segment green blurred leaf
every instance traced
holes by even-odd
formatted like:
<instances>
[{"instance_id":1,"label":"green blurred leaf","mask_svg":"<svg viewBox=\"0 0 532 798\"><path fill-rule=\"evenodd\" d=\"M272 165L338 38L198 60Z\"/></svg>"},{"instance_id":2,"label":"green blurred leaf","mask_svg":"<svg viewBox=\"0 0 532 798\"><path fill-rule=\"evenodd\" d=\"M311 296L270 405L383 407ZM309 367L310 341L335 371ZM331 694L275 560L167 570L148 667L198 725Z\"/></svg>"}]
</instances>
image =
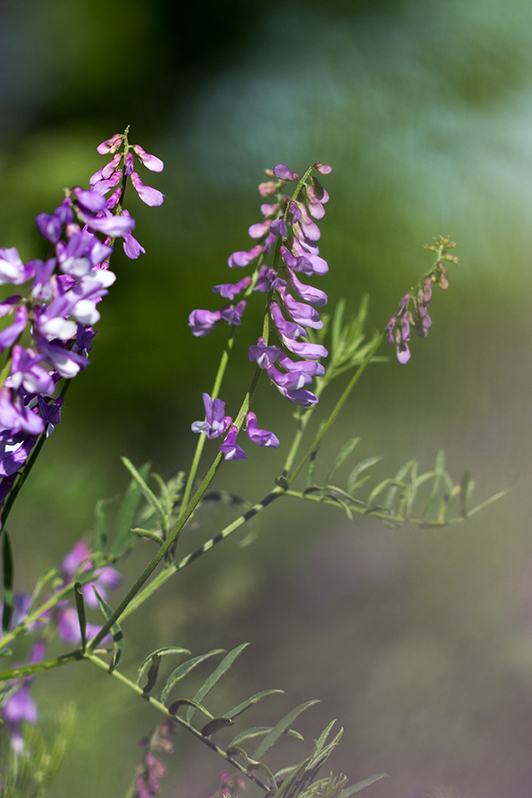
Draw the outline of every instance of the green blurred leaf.
<instances>
[{"instance_id":1,"label":"green blurred leaf","mask_svg":"<svg viewBox=\"0 0 532 798\"><path fill-rule=\"evenodd\" d=\"M81 583L77 581L74 586L74 594L80 629L82 650L85 651L87 639L86 636L86 629L87 623L84 602L84 597L82 591Z\"/></svg>"},{"instance_id":2,"label":"green blurred leaf","mask_svg":"<svg viewBox=\"0 0 532 798\"><path fill-rule=\"evenodd\" d=\"M211 657L221 653L225 653L223 649L216 649L207 653L191 659L176 668L170 676L161 694L161 702L165 702L171 690L175 684L183 678L200 663Z\"/></svg>"},{"instance_id":3,"label":"green blurred leaf","mask_svg":"<svg viewBox=\"0 0 532 798\"><path fill-rule=\"evenodd\" d=\"M173 715L177 713L181 706L188 706L193 708L199 710L209 718L214 719L214 716L204 707L198 703L191 699L181 698L183 699L178 699L171 704L168 709L169 713Z\"/></svg>"},{"instance_id":4,"label":"green blurred leaf","mask_svg":"<svg viewBox=\"0 0 532 798\"><path fill-rule=\"evenodd\" d=\"M255 694L224 714L222 717L234 719L245 711L250 707L254 705L267 696L275 694L282 694L285 692L280 689L268 689Z\"/></svg>"},{"instance_id":5,"label":"green blurred leaf","mask_svg":"<svg viewBox=\"0 0 532 798\"><path fill-rule=\"evenodd\" d=\"M235 660L239 655L249 644L245 643L236 647L228 653L196 693L192 699L200 704L205 697L213 688L226 671L230 668ZM194 714L194 707L192 706L185 715L185 719L190 722Z\"/></svg>"},{"instance_id":6,"label":"green blurred leaf","mask_svg":"<svg viewBox=\"0 0 532 798\"><path fill-rule=\"evenodd\" d=\"M220 717L216 717L201 728L201 733L204 737L208 737L221 729L229 726L234 725L234 720L228 718Z\"/></svg>"},{"instance_id":7,"label":"green blurred leaf","mask_svg":"<svg viewBox=\"0 0 532 798\"><path fill-rule=\"evenodd\" d=\"M279 737L301 713L311 706L319 702L316 700L310 700L298 706L282 718L265 737L251 756L253 759L260 760L262 757L276 741Z\"/></svg>"},{"instance_id":8,"label":"green blurred leaf","mask_svg":"<svg viewBox=\"0 0 532 798\"><path fill-rule=\"evenodd\" d=\"M14 564L10 539L6 529L2 529L3 539L2 555L3 565L3 601L2 624L2 631L4 634L8 631L14 609L13 602Z\"/></svg>"},{"instance_id":9,"label":"green blurred leaf","mask_svg":"<svg viewBox=\"0 0 532 798\"><path fill-rule=\"evenodd\" d=\"M364 482L359 482L357 481L360 474L374 465L382 459L382 456L374 456L361 461L351 472L347 481L347 491L351 496L355 491Z\"/></svg>"},{"instance_id":10,"label":"green blurred leaf","mask_svg":"<svg viewBox=\"0 0 532 798\"><path fill-rule=\"evenodd\" d=\"M360 438L353 438L345 443L336 458L331 468L325 478L325 484L330 484L335 473L342 465L351 453L360 440Z\"/></svg>"},{"instance_id":11,"label":"green blurred leaf","mask_svg":"<svg viewBox=\"0 0 532 798\"><path fill-rule=\"evenodd\" d=\"M368 778L346 788L340 793L339 798L346 798L370 785L383 778L388 777L388 774L383 773Z\"/></svg>"},{"instance_id":12,"label":"green blurred leaf","mask_svg":"<svg viewBox=\"0 0 532 798\"><path fill-rule=\"evenodd\" d=\"M172 646L168 647L164 647L149 654L142 662L137 672L136 684L139 685L142 678L143 678L144 674L149 667L152 659L155 656L164 657L173 654L190 654L191 652L187 649Z\"/></svg>"},{"instance_id":13,"label":"green blurred leaf","mask_svg":"<svg viewBox=\"0 0 532 798\"><path fill-rule=\"evenodd\" d=\"M136 534L132 533L131 531L143 492L138 480L145 484L144 479L149 473L150 465L146 464L138 471L130 464L135 473L128 487L119 509L113 531L111 546L111 550L112 554L118 556L122 554L138 539Z\"/></svg>"},{"instance_id":14,"label":"green blurred leaf","mask_svg":"<svg viewBox=\"0 0 532 798\"><path fill-rule=\"evenodd\" d=\"M109 672L113 671L122 657L125 643L123 633L117 620L112 626L110 631L111 631L114 647L112 660L109 666ZM107 622L114 612L109 605L100 595L94 585L91 585L98 601L101 610Z\"/></svg>"}]
</instances>

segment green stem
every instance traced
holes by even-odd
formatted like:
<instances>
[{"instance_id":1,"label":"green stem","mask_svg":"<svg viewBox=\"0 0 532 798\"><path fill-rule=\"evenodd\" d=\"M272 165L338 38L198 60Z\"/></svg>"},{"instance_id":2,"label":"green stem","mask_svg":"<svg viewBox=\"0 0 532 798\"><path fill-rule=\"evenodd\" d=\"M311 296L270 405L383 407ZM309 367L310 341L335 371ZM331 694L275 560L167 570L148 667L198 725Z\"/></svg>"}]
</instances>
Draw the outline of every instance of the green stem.
<instances>
[{"instance_id":1,"label":"green stem","mask_svg":"<svg viewBox=\"0 0 532 798\"><path fill-rule=\"evenodd\" d=\"M322 439L335 420L359 379L371 361L386 335L384 330L368 352L364 360L358 368L340 397L329 417L320 427L312 443L305 453L292 473L286 478L292 483L306 462L311 456Z\"/></svg>"},{"instance_id":2,"label":"green stem","mask_svg":"<svg viewBox=\"0 0 532 798\"><path fill-rule=\"evenodd\" d=\"M30 664L11 669L7 671L0 672L0 681L4 681L17 678L21 678L34 675L41 672L47 671L74 661L82 659L84 655L80 649L53 659L37 663Z\"/></svg>"},{"instance_id":3,"label":"green stem","mask_svg":"<svg viewBox=\"0 0 532 798\"><path fill-rule=\"evenodd\" d=\"M181 515L185 512L193 487L206 438L204 435L200 434L198 440L193 460L186 484L181 506ZM233 332L228 341L220 362L211 395L212 400L218 397L219 392L228 362L235 338L235 333Z\"/></svg>"},{"instance_id":4,"label":"green stem","mask_svg":"<svg viewBox=\"0 0 532 798\"><path fill-rule=\"evenodd\" d=\"M256 504L245 513L222 530L215 536L206 542L200 547L184 557L177 563L171 564L155 577L146 588L137 594L124 611L121 616L123 620L131 614L173 575L183 569L230 535L275 500L284 494L283 488L276 487L260 502Z\"/></svg>"}]
</instances>

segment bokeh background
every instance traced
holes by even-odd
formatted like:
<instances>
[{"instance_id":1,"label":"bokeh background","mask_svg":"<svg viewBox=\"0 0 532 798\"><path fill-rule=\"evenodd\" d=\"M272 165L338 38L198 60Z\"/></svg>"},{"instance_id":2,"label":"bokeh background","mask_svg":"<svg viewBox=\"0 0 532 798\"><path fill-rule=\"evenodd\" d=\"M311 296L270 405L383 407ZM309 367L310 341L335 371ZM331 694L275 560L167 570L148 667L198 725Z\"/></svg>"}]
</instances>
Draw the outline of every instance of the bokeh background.
<instances>
[{"instance_id":1,"label":"bokeh background","mask_svg":"<svg viewBox=\"0 0 532 798\"><path fill-rule=\"evenodd\" d=\"M26 259L44 254L32 217L56 207L63 187L82 183L105 162L94 152L97 144L130 123L133 139L165 160L166 169L150 181L168 196L161 209L145 208L130 195L130 208L147 255L130 262L117 250L113 265L119 279L105 301L89 369L73 383L60 426L47 446L10 523L18 564L17 589L30 589L40 571L57 563L80 536L91 534L95 501L119 493L128 482L119 455L150 462L165 477L188 466L194 443L189 424L201 416L201 392L210 388L223 341L222 332L194 341L185 323L192 307L217 307L210 286L231 279L225 264L230 252L247 247L247 227L259 219L256 187L265 168L281 162L300 172L316 160L334 165L326 184L332 198L322 228L322 252L332 267L321 283L334 304L343 294L354 312L364 291L370 292L370 328L382 328L403 294L431 264L421 245L442 232L459 242L460 265L452 269L449 291L435 293L429 339L414 342L412 361L403 367L394 360L371 368L321 453L325 465L346 438L361 435L358 456L386 455L376 474L389 475L413 457L427 470L443 446L451 472L473 471L481 499L514 482L511 494L467 523L439 531L385 528L373 519L346 520L340 512L284 502L263 515L258 540L243 549L230 540L172 581L126 625L128 673L152 650L164 644L184 645L195 653L252 642L226 679L226 706L269 686L286 690L248 720L258 725L275 720L304 699L322 699L297 725L312 740L334 716L346 731L331 764L354 781L383 771L390 775L365 793L373 798L530 798L532 778L532 709L531 360L532 5L526 0L281 0L178 3L173 0L131 0L125 5L92 0L0 0L0 244L17 247ZM74 738L51 794L57 798L125 795L141 753L137 743L160 719L101 674L81 665L46 674L33 684L45 730L53 731L59 703L74 701L79 711ZM207 797L217 785L222 761L179 733L161 795ZM266 492L280 468L284 452L259 451L221 470L217 485L255 501ZM225 395L231 411L250 377L245 348L256 337L252 312L242 330ZM290 408L264 384L257 400L259 422L290 440ZM184 546L193 547L223 524L232 511L211 511L201 517L201 529L188 532ZM271 756L273 768L302 757L305 749L300 743ZM150 552L148 543L123 565L130 580Z\"/></svg>"}]
</instances>

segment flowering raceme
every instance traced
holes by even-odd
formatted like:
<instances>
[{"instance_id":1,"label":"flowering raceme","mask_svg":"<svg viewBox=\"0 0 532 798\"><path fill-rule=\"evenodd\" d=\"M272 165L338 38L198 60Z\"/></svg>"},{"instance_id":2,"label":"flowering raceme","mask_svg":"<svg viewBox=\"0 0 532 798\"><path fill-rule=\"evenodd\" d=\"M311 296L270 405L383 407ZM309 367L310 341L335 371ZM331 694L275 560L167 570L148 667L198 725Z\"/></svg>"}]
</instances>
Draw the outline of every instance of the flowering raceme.
<instances>
[{"instance_id":1,"label":"flowering raceme","mask_svg":"<svg viewBox=\"0 0 532 798\"><path fill-rule=\"evenodd\" d=\"M147 169L160 172L164 166L161 160L147 153L138 145L129 146L126 131L102 143L97 149L100 154L113 154L112 160L90 178L90 190L77 186L67 191L64 199L52 214L41 213L36 218L37 230L51 244L47 261L34 260L24 264L16 248L0 248L0 284L17 286L21 292L9 296L0 303L0 314L9 321L0 334L0 353L3 357L0 396L0 503L4 501L14 484L17 473L27 460L40 435L49 435L59 421L63 398L52 396L60 379L70 380L89 364L88 355L96 332L93 328L100 318L99 304L117 277L108 267L115 237L123 237L125 255L133 259L145 251L132 235L136 222L121 205L128 177L142 201L150 205L161 205L165 196L159 191L144 185L133 168L133 153Z\"/></svg>"},{"instance_id":2,"label":"flowering raceme","mask_svg":"<svg viewBox=\"0 0 532 798\"><path fill-rule=\"evenodd\" d=\"M230 268L245 268L254 263L254 273L237 282L217 285L212 289L230 302L218 310L197 309L191 312L188 322L194 336L203 338L223 321L236 326L240 326L247 299L253 292L267 293L267 327L276 331L280 344L270 345L262 335L256 345L249 346L249 358L265 371L275 388L288 400L302 407L310 407L319 401L310 388L313 378L324 374L324 368L318 361L329 353L323 346L308 340L309 330L320 330L323 324L317 309L328 303L325 291L300 281L298 274L310 276L327 274L328 264L319 254L318 241L321 233L315 221L323 218L329 197L312 170L328 175L332 168L318 162L301 178L282 163L265 172L271 180L258 186L261 197L273 197L273 203L263 203L260 208L264 221L252 225L248 231L251 238L259 242L250 249L232 253L227 261ZM226 459L244 459L242 450L235 443L238 428L227 423L224 429L213 435L208 413L206 422L194 422L192 429L216 438L228 429L226 441L219 447ZM252 441L264 446L278 446L278 440L273 433L257 429L256 416L248 414L246 424L248 435ZM297 181L297 186L292 198L283 192L287 183ZM273 266L266 266L265 259L273 250ZM235 300L243 291L245 296L235 305ZM301 359L293 361L288 353Z\"/></svg>"}]
</instances>

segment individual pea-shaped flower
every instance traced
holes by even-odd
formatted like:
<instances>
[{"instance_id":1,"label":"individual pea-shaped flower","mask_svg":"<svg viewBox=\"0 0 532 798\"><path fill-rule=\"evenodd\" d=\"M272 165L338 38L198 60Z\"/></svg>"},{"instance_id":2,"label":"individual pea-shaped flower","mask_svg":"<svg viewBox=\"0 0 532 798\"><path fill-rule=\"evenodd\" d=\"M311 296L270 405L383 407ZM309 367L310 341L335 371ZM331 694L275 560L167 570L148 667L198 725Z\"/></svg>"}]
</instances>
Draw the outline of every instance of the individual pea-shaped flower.
<instances>
[{"instance_id":1,"label":"individual pea-shaped flower","mask_svg":"<svg viewBox=\"0 0 532 798\"><path fill-rule=\"evenodd\" d=\"M224 442L219 446L219 451L223 453L225 460L246 460L246 455L244 451L240 446L236 444L236 438L238 434L238 429L236 425L231 426Z\"/></svg>"},{"instance_id":2,"label":"individual pea-shaped flower","mask_svg":"<svg viewBox=\"0 0 532 798\"><path fill-rule=\"evenodd\" d=\"M203 393L203 401L205 412L206 420L202 422L200 421L193 422L191 428L193 432L206 434L209 439L213 439L218 437L225 433L232 421L231 416L225 416L225 402L218 398L213 400L208 393Z\"/></svg>"},{"instance_id":3,"label":"individual pea-shaped flower","mask_svg":"<svg viewBox=\"0 0 532 798\"><path fill-rule=\"evenodd\" d=\"M274 433L262 429L258 429L256 414L250 410L246 417L246 430L248 436L252 442L260 446L276 448L279 446L279 440Z\"/></svg>"}]
</instances>

